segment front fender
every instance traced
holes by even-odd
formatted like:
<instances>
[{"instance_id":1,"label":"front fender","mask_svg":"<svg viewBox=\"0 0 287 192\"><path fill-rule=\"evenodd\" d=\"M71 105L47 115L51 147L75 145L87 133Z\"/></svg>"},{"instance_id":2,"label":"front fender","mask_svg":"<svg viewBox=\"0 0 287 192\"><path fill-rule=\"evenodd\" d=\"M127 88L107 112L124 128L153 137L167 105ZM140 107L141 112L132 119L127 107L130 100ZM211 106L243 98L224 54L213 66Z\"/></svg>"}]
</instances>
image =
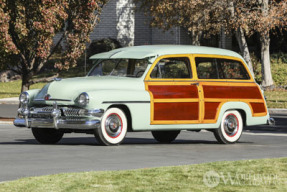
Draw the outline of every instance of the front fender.
<instances>
[{"instance_id":1,"label":"front fender","mask_svg":"<svg viewBox=\"0 0 287 192\"><path fill-rule=\"evenodd\" d=\"M29 95L29 100L28 105L30 105L33 101L36 96L40 91L40 89L34 89L26 91Z\"/></svg>"},{"instance_id":2,"label":"front fender","mask_svg":"<svg viewBox=\"0 0 287 192\"><path fill-rule=\"evenodd\" d=\"M90 101L87 107L88 108L90 109L95 108L100 108L106 110L110 105L115 104L126 104L138 102L150 102L150 96L148 92L144 90L141 91L137 90L100 90L98 91L91 91L87 92L90 98Z\"/></svg>"}]
</instances>

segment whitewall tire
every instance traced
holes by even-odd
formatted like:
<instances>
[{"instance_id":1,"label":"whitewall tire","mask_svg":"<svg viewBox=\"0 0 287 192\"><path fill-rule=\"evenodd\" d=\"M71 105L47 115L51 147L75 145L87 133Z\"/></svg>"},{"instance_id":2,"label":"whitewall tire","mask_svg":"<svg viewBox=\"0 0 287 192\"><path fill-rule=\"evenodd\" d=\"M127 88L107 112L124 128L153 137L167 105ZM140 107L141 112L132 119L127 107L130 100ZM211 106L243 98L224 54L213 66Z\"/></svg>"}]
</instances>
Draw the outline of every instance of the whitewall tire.
<instances>
[{"instance_id":1,"label":"whitewall tire","mask_svg":"<svg viewBox=\"0 0 287 192\"><path fill-rule=\"evenodd\" d=\"M241 115L238 111L234 110L230 111L226 111L223 116L221 122L220 126L219 128L214 130L214 134L218 142L224 144L232 144L237 142L240 138L242 134L243 128L243 121Z\"/></svg>"},{"instance_id":2,"label":"whitewall tire","mask_svg":"<svg viewBox=\"0 0 287 192\"><path fill-rule=\"evenodd\" d=\"M101 120L101 124L100 128L96 129L95 132L95 136L98 142L103 145L119 145L124 139L126 135L127 131L127 119L125 114L121 109L117 108L109 108L104 114Z\"/></svg>"}]
</instances>

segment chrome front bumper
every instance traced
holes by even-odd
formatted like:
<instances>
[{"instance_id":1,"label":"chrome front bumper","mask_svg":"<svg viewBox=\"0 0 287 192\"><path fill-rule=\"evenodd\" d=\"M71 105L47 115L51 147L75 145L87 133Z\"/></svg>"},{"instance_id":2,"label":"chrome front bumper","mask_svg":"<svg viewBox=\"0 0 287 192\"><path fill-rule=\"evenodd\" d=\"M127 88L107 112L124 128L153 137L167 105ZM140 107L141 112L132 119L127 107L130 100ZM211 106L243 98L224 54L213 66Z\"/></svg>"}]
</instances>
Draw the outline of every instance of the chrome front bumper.
<instances>
[{"instance_id":1,"label":"chrome front bumper","mask_svg":"<svg viewBox=\"0 0 287 192\"><path fill-rule=\"evenodd\" d=\"M99 128L101 123L100 119L104 112L104 110L100 109L90 110L69 108L67 107L58 107L56 101L52 107L34 108L30 108L30 109L26 106L21 106L18 110L18 117L14 121L14 125L18 127L37 128L45 128L66 129L87 130Z\"/></svg>"},{"instance_id":2,"label":"chrome front bumper","mask_svg":"<svg viewBox=\"0 0 287 192\"><path fill-rule=\"evenodd\" d=\"M16 118L14 121L14 125L18 127L37 128L46 128L65 129L71 129L86 130L98 128L100 127L100 120L66 120L58 119L55 123L53 119L30 119Z\"/></svg>"}]
</instances>

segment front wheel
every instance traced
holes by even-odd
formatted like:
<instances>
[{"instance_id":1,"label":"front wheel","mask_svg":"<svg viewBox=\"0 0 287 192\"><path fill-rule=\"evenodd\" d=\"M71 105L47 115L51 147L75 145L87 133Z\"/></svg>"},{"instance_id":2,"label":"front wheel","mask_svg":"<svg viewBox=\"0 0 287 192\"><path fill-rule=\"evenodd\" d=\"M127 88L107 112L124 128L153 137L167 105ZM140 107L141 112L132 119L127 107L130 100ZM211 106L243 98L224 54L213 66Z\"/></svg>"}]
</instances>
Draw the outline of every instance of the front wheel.
<instances>
[{"instance_id":1,"label":"front wheel","mask_svg":"<svg viewBox=\"0 0 287 192\"><path fill-rule=\"evenodd\" d=\"M178 135L181 132L179 131L152 131L152 134L155 140L156 139L158 142L163 143L170 143L175 140Z\"/></svg>"},{"instance_id":2,"label":"front wheel","mask_svg":"<svg viewBox=\"0 0 287 192\"><path fill-rule=\"evenodd\" d=\"M240 138L242 134L243 128L243 123L242 118L239 112L234 110L230 111L226 111L223 116L221 122L220 126L219 128L214 130L214 134L218 142L224 144L232 144L237 142Z\"/></svg>"},{"instance_id":3,"label":"front wheel","mask_svg":"<svg viewBox=\"0 0 287 192\"><path fill-rule=\"evenodd\" d=\"M109 108L104 114L101 121L101 125L100 128L95 129L95 134L94 134L98 142L103 145L119 145L124 139L126 135L127 131L127 119L125 114L121 109L117 108Z\"/></svg>"},{"instance_id":4,"label":"front wheel","mask_svg":"<svg viewBox=\"0 0 287 192\"><path fill-rule=\"evenodd\" d=\"M47 128L32 128L32 132L35 138L39 143L44 144L55 144L59 142L62 138L64 134L65 133L60 132L59 130Z\"/></svg>"}]
</instances>

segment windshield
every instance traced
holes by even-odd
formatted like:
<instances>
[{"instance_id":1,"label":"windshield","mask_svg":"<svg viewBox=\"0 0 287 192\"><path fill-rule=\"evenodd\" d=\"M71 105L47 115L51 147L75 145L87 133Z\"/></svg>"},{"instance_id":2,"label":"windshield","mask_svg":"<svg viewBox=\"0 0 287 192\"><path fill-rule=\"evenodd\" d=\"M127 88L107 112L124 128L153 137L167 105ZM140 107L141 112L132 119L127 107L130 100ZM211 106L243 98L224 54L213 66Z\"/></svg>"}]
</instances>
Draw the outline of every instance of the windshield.
<instances>
[{"instance_id":1,"label":"windshield","mask_svg":"<svg viewBox=\"0 0 287 192\"><path fill-rule=\"evenodd\" d=\"M104 60L96 60L94 63L95 65L89 73L88 76L113 76L130 77L134 77L138 78L141 77L144 73L148 65L148 59L108 59Z\"/></svg>"}]
</instances>

